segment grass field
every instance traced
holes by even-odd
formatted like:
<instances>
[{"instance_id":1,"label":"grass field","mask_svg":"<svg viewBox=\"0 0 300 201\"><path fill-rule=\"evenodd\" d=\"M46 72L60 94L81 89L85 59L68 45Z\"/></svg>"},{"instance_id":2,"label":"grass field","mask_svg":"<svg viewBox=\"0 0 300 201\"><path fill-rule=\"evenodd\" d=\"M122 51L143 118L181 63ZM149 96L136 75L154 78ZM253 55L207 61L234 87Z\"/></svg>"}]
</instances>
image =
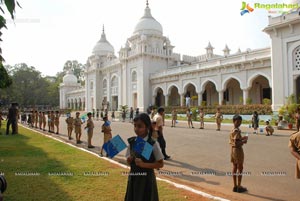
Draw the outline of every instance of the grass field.
<instances>
[{"instance_id":1,"label":"grass field","mask_svg":"<svg viewBox=\"0 0 300 201\"><path fill-rule=\"evenodd\" d=\"M4 201L36 201L40 200L59 201L59 200L68 201L78 200L83 201L105 201L112 200L116 201L123 200L125 195L127 180L127 176L121 173L129 169L124 169L110 163L95 156L41 135L21 127L19 127L19 134L15 135L4 135L4 130L2 126L0 138L0 173L5 175L9 186L4 194ZM191 193L183 190L176 189L170 185L163 182L158 182L160 200L170 201L175 200L207 200Z\"/></svg>"}]
</instances>

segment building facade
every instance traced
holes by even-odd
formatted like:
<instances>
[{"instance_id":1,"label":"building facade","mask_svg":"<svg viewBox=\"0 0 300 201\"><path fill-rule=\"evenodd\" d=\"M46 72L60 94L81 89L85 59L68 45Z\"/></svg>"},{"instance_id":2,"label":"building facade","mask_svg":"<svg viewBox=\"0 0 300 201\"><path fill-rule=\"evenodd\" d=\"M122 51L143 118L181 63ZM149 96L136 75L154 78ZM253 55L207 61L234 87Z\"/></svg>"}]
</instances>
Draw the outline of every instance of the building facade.
<instances>
[{"instance_id":1,"label":"building facade","mask_svg":"<svg viewBox=\"0 0 300 201\"><path fill-rule=\"evenodd\" d=\"M88 111L100 109L109 102L109 110L117 110L120 105L125 105L145 111L149 105L166 106L184 106L185 96L191 96L191 105L240 104L246 104L250 102L254 104L260 104L266 98L271 100L273 110L276 110L285 103L285 98L293 93L300 97L300 15L299 10L291 10L290 12L277 17L269 17L269 24L263 31L270 35L272 43L272 48L265 48L232 53L226 44L222 55L214 54L214 47L209 42L206 48L206 54L197 56L181 55L173 52L174 47L169 39L163 35L163 29L160 23L151 15L151 11L147 3L143 16L136 25L132 36L127 39L125 46L120 49L117 57L112 46L106 38L104 27L100 39L95 46L91 55L87 60L85 72L85 86L77 85L77 79L71 72L67 73L60 87L60 109L69 108Z\"/></svg>"}]
</instances>

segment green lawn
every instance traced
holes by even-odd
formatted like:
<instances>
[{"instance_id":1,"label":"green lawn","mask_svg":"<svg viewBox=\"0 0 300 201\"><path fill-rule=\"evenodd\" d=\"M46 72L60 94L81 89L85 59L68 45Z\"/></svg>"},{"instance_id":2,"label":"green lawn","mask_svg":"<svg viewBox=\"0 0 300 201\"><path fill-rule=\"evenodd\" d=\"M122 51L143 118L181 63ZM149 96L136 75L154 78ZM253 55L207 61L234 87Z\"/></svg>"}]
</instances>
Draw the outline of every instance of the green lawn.
<instances>
[{"instance_id":1,"label":"green lawn","mask_svg":"<svg viewBox=\"0 0 300 201\"><path fill-rule=\"evenodd\" d=\"M76 200L85 201L112 200L116 201L123 200L126 188L127 176L123 176L121 172L128 171L90 154L63 144L21 127L19 127L19 134L6 136L2 127L0 138L0 173L4 173L8 183L8 187L4 195L4 201L35 201L39 200L46 201L46 200L57 201L61 200L66 201L72 201ZM184 195L189 195L189 200L200 200L201 198L193 196L188 192L177 189L163 182L158 182L160 200L172 201L173 200L187 200ZM97 176L89 176L84 174L89 172L104 173L103 175ZM70 174L73 176L59 176L49 175L49 173L60 174Z\"/></svg>"}]
</instances>

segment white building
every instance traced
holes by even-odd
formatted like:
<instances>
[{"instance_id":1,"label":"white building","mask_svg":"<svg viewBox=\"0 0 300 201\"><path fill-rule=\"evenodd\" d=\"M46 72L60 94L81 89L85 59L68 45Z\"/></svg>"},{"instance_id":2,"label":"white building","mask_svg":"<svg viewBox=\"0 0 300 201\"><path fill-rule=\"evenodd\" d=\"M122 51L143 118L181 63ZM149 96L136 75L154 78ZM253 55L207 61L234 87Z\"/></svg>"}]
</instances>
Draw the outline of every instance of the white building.
<instances>
[{"instance_id":1,"label":"white building","mask_svg":"<svg viewBox=\"0 0 300 201\"><path fill-rule=\"evenodd\" d=\"M182 55L173 52L174 47L168 38L163 35L163 29L161 25L151 14L148 2L144 14L137 24L131 37L127 39L125 47L120 49L117 57L111 44L107 41L104 28L100 39L95 46L90 57L88 58L85 73L85 86L79 85L75 76L69 71L60 86L60 109L70 108L89 111L102 108L102 102L108 101L111 109L117 110L119 105L127 105L144 111L150 104L160 106L184 105L184 97L188 94L193 98L192 105L201 105L204 100L207 105L222 104L246 104L250 99L252 103L261 103L264 98L271 99L273 109L277 110L285 102L285 98L293 93L300 97L300 15L299 10L292 10L288 13L277 17L269 17L269 24L264 30L270 37L272 41L272 48L249 50L243 52L239 50L235 53L230 53L230 49L225 44L224 55L215 55L211 43L206 48L206 54L197 56Z\"/></svg>"}]
</instances>

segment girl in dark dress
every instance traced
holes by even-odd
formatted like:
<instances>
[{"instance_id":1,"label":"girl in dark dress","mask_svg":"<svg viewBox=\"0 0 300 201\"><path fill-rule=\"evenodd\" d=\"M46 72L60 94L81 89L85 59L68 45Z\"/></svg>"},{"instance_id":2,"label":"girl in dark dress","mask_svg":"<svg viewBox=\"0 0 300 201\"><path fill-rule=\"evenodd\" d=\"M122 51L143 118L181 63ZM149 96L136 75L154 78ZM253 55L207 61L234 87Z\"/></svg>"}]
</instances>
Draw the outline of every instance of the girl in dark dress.
<instances>
[{"instance_id":1,"label":"girl in dark dress","mask_svg":"<svg viewBox=\"0 0 300 201\"><path fill-rule=\"evenodd\" d=\"M127 188L125 197L125 201L157 201L159 200L157 187L155 174L153 169L163 168L163 156L160 149L159 144L151 138L151 122L149 117L146 113L142 113L134 118L134 130L137 136L142 138L154 147L153 148L150 158L148 160L138 153L133 150L134 145L137 137L132 137L128 139L129 145L126 155L127 159L127 163L130 164L130 172L128 178Z\"/></svg>"}]
</instances>

